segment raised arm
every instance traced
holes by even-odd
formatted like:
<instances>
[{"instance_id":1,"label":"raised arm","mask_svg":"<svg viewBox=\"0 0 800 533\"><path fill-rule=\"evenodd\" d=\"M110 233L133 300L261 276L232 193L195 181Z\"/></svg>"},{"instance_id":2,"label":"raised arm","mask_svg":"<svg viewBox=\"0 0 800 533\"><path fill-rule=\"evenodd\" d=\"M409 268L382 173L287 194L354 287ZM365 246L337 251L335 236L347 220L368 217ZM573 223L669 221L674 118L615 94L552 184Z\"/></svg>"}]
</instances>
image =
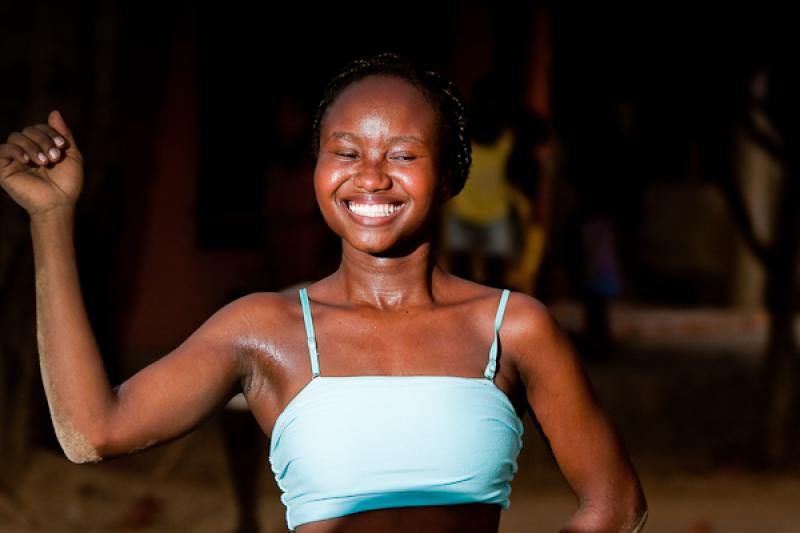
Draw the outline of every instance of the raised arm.
<instances>
[{"instance_id":1,"label":"raised arm","mask_svg":"<svg viewBox=\"0 0 800 533\"><path fill-rule=\"evenodd\" d=\"M67 457L74 463L97 462L104 458L133 452L184 434L240 389L239 384L247 374L247 363L235 343L246 328L247 297L223 307L175 350L142 370L116 388L111 388L85 309L80 289L73 242L73 217L83 178L82 158L72 135L59 113L51 112L47 124L39 124L11 134L6 144L0 145L0 186L29 213L34 255L39 359L44 387L56 435Z\"/></svg>"},{"instance_id":2,"label":"raised arm","mask_svg":"<svg viewBox=\"0 0 800 533\"><path fill-rule=\"evenodd\" d=\"M533 298L515 292L506 315L511 319L506 334L507 342L504 348L511 353L525 387L528 401L564 476L578 499L578 511L559 529L563 533L598 532L639 532L644 525L647 515L646 502L635 470L613 427L597 401L588 379L569 340L545 306Z\"/></svg>"}]
</instances>

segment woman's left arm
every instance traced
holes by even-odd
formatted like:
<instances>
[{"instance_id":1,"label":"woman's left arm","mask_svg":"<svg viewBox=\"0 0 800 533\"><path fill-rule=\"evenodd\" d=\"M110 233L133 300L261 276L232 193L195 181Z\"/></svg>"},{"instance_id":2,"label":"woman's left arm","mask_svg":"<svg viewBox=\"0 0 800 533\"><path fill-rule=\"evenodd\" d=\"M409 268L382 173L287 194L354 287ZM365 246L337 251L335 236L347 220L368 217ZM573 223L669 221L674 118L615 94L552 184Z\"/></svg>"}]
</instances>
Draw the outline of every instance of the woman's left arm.
<instances>
[{"instance_id":1,"label":"woman's left arm","mask_svg":"<svg viewBox=\"0 0 800 533\"><path fill-rule=\"evenodd\" d=\"M600 406L571 342L545 306L537 299L515 292L508 304L507 318L503 325L504 349L511 357L525 386L528 401L563 474L579 501L579 509L560 529L560 533L599 532L639 532L647 518L647 506L637 474L614 428Z\"/></svg>"}]
</instances>

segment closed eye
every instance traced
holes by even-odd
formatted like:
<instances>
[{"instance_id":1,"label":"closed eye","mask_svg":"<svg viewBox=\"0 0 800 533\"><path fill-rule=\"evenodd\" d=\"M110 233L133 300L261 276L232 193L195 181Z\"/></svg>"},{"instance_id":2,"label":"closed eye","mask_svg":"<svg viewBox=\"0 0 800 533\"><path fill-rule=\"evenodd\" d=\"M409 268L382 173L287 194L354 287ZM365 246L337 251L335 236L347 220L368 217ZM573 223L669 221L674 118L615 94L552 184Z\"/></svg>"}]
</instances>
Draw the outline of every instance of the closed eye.
<instances>
[{"instance_id":1,"label":"closed eye","mask_svg":"<svg viewBox=\"0 0 800 533\"><path fill-rule=\"evenodd\" d=\"M335 152L335 155L342 158L349 159L354 159L359 155L353 152Z\"/></svg>"}]
</instances>

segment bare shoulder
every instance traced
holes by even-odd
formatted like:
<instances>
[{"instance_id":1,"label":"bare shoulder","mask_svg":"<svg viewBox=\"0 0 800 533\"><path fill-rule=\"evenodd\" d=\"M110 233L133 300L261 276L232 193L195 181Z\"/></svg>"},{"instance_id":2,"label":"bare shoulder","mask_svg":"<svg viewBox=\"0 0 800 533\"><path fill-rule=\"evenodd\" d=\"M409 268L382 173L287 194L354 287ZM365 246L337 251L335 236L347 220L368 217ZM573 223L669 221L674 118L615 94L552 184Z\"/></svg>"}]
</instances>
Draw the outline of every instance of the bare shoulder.
<instances>
[{"instance_id":1,"label":"bare shoulder","mask_svg":"<svg viewBox=\"0 0 800 533\"><path fill-rule=\"evenodd\" d=\"M531 388L533 384L552 383L562 372L581 373L581 366L568 337L546 305L538 299L522 292L510 291L503 314L499 333L502 356L516 371L523 384ZM484 285L453 276L445 278L448 295L455 300L469 304L470 314L475 320L476 327L483 328L490 314L493 318L501 301L502 289Z\"/></svg>"},{"instance_id":2,"label":"bare shoulder","mask_svg":"<svg viewBox=\"0 0 800 533\"><path fill-rule=\"evenodd\" d=\"M535 297L519 292L512 292L508 300L501 331L503 348L513 361L523 381L527 383L531 379L546 372L548 368L556 368L564 363L573 366L579 364L571 342L548 307Z\"/></svg>"},{"instance_id":3,"label":"bare shoulder","mask_svg":"<svg viewBox=\"0 0 800 533\"><path fill-rule=\"evenodd\" d=\"M254 292L240 297L223 306L213 317L224 327L244 340L248 334L261 337L278 332L289 322L296 318L297 311L299 307L298 303L297 289L290 288L279 292Z\"/></svg>"},{"instance_id":4,"label":"bare shoulder","mask_svg":"<svg viewBox=\"0 0 800 533\"><path fill-rule=\"evenodd\" d=\"M546 305L536 298L521 292L512 291L509 296L503 322L503 331L509 339L513 338L529 342L543 339L548 336L557 334L558 325L551 312Z\"/></svg>"},{"instance_id":5,"label":"bare shoulder","mask_svg":"<svg viewBox=\"0 0 800 533\"><path fill-rule=\"evenodd\" d=\"M205 347L220 355L227 354L235 358L239 358L249 352L255 346L263 347L274 343L294 317L290 292L255 292L237 298L225 304L207 318L183 343L181 348L199 349Z\"/></svg>"},{"instance_id":6,"label":"bare shoulder","mask_svg":"<svg viewBox=\"0 0 800 533\"><path fill-rule=\"evenodd\" d=\"M273 376L280 372L274 366L276 361L285 361L285 357L274 357L283 352L286 345L294 341L293 333L297 330L297 322L302 320L297 290L291 288L280 292L254 292L237 298L226 304L210 317L193 336L201 343L214 345L216 352L228 352L235 361L243 378L242 389L247 392L251 387L253 378L257 376Z\"/></svg>"},{"instance_id":7,"label":"bare shoulder","mask_svg":"<svg viewBox=\"0 0 800 533\"><path fill-rule=\"evenodd\" d=\"M458 304L470 304L478 302L482 302L490 307L497 304L502 293L501 289L481 284L474 281L459 277L449 273L443 272L439 277L437 299L445 303Z\"/></svg>"},{"instance_id":8,"label":"bare shoulder","mask_svg":"<svg viewBox=\"0 0 800 533\"><path fill-rule=\"evenodd\" d=\"M254 292L240 297L227 304L223 309L226 307L230 308L230 312L234 314L266 316L275 315L279 316L293 303L297 301L297 294L296 290L290 289L286 289L279 292Z\"/></svg>"}]
</instances>

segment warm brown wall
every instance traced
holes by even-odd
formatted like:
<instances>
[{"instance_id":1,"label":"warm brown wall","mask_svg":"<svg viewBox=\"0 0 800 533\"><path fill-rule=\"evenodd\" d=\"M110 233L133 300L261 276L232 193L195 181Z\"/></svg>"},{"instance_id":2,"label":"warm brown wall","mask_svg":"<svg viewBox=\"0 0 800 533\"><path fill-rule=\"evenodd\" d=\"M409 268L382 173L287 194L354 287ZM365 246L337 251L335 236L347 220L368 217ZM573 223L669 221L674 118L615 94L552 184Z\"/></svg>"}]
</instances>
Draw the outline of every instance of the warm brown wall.
<instances>
[{"instance_id":1,"label":"warm brown wall","mask_svg":"<svg viewBox=\"0 0 800 533\"><path fill-rule=\"evenodd\" d=\"M196 87L194 75L194 45L191 37L184 35L176 38L170 54L168 73L163 90L163 111L154 132L155 169L145 209L140 212L142 219L130 221L130 226L144 233L140 237L141 249L136 250L138 266L130 282L136 287L122 335L122 344L128 353L154 355L175 347L228 299L230 294L240 286L243 279L250 280L260 254L250 251L211 251L199 249L195 239L195 224L193 214L196 191L197 157L197 124Z\"/></svg>"}]
</instances>

